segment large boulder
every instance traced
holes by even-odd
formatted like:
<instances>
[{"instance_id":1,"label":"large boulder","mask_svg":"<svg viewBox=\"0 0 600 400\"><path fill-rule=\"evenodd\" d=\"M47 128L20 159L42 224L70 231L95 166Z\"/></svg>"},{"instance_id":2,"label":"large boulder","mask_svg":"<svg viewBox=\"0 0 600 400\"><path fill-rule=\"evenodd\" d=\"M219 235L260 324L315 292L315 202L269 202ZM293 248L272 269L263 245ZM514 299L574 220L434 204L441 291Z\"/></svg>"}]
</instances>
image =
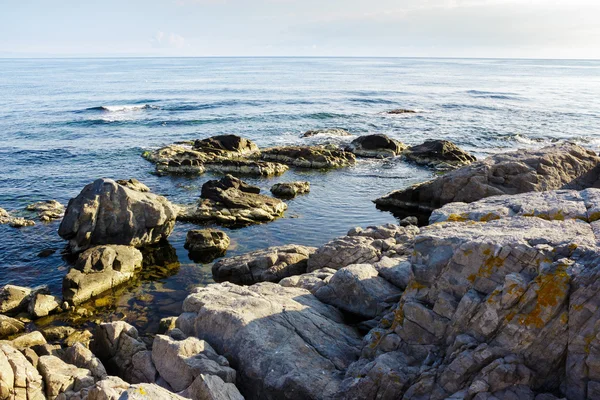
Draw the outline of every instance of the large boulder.
<instances>
[{"instance_id":1,"label":"large boulder","mask_svg":"<svg viewBox=\"0 0 600 400\"><path fill-rule=\"evenodd\" d=\"M66 363L56 356L51 355L47 355L39 358L37 367L45 383L46 391L46 395L48 399L56 399L59 394L71 391L78 391L91 386L95 385L95 380L89 370L85 369L79 368L71 364Z\"/></svg>"},{"instance_id":2,"label":"large boulder","mask_svg":"<svg viewBox=\"0 0 600 400\"><path fill-rule=\"evenodd\" d=\"M72 251L78 252L97 245L114 244L139 247L156 243L168 237L174 227L178 209L165 198L151 193L140 192L119 184L110 179L99 179L85 187L77 197L69 201L66 213L60 225L58 232L60 236L68 241Z\"/></svg>"},{"instance_id":3,"label":"large boulder","mask_svg":"<svg viewBox=\"0 0 600 400\"><path fill-rule=\"evenodd\" d=\"M469 203L489 196L561 189L583 189L597 186L600 158L593 152L569 143L544 147L539 150L520 150L515 152L495 155L448 173L431 181L389 193L389 194L374 201L379 207L429 211L451 202L464 202Z\"/></svg>"},{"instance_id":4,"label":"large boulder","mask_svg":"<svg viewBox=\"0 0 600 400\"><path fill-rule=\"evenodd\" d=\"M358 137L351 142L349 147L352 152L358 156L374 158L381 158L394 157L401 154L406 149L406 145L383 134L372 134Z\"/></svg>"},{"instance_id":5,"label":"large boulder","mask_svg":"<svg viewBox=\"0 0 600 400\"><path fill-rule=\"evenodd\" d=\"M22 311L25 311L29 302L29 297L32 292L30 288L13 285L5 285L0 290L0 314L4 314L9 315L16 314Z\"/></svg>"},{"instance_id":6,"label":"large boulder","mask_svg":"<svg viewBox=\"0 0 600 400\"><path fill-rule=\"evenodd\" d=\"M41 376L36 369L21 352L9 345L0 342L0 399L20 399L43 400L47 397L44 394L44 383Z\"/></svg>"},{"instance_id":7,"label":"large boulder","mask_svg":"<svg viewBox=\"0 0 600 400\"><path fill-rule=\"evenodd\" d=\"M352 153L337 149L332 149L322 146L285 146L283 147L275 147L266 149L262 151L261 156L264 160L274 161L301 168L325 169L338 168L349 166L355 164L355 158Z\"/></svg>"},{"instance_id":8,"label":"large boulder","mask_svg":"<svg viewBox=\"0 0 600 400\"><path fill-rule=\"evenodd\" d=\"M600 316L599 277L600 248L597 235L600 200L600 189L589 189L582 191L561 191L493 197L469 204L449 204L432 215L433 224L423 228L415 239L410 259L410 280L397 306L366 336L361 359L348 368L339 397L351 399L380 398L379 393L387 393L392 398L426 398L433 399L456 398L534 398L536 394L548 391L576 400L594 397L600 381L598 320Z\"/></svg>"},{"instance_id":9,"label":"large boulder","mask_svg":"<svg viewBox=\"0 0 600 400\"><path fill-rule=\"evenodd\" d=\"M475 157L460 148L452 142L444 140L426 140L423 144L412 146L405 150L403 154L406 159L420 165L428 166L440 170L449 170L458 168L472 163L476 161Z\"/></svg>"},{"instance_id":10,"label":"large boulder","mask_svg":"<svg viewBox=\"0 0 600 400\"><path fill-rule=\"evenodd\" d=\"M220 260L213 265L212 269L213 277L217 282L228 281L238 284L244 284L248 285L263 281L277 282L286 277L294 275L298 275L306 272L308 257L315 252L316 248L297 245L286 245L284 246L278 246L252 252L241 255Z\"/></svg>"},{"instance_id":11,"label":"large boulder","mask_svg":"<svg viewBox=\"0 0 600 400\"><path fill-rule=\"evenodd\" d=\"M34 318L38 318L46 316L57 310L60 310L61 299L47 293L40 292L31 295L30 300L28 307L28 313Z\"/></svg>"},{"instance_id":12,"label":"large boulder","mask_svg":"<svg viewBox=\"0 0 600 400\"><path fill-rule=\"evenodd\" d=\"M323 304L307 291L302 289L284 287L271 283L264 282L247 287L242 287L229 283L215 284L196 289L185 301L183 306L184 312L177 320L177 326L187 334L210 342L217 352L226 356L236 367L238 375L237 383L240 390L248 399L278 398L316 399L332 397L337 391L344 371L359 355L360 337L354 329L344 324L342 315L334 308Z\"/></svg>"},{"instance_id":13,"label":"large boulder","mask_svg":"<svg viewBox=\"0 0 600 400\"><path fill-rule=\"evenodd\" d=\"M195 261L207 263L225 254L230 244L230 238L225 232L214 229L203 229L199 230L192 230L187 233L186 240L184 248L188 250L190 258Z\"/></svg>"},{"instance_id":14,"label":"large boulder","mask_svg":"<svg viewBox=\"0 0 600 400\"><path fill-rule=\"evenodd\" d=\"M80 254L76 263L69 271L63 280L63 299L72 304L78 305L111 289L120 285L133 278L142 266L142 253L134 247L115 245L105 245L91 248Z\"/></svg>"},{"instance_id":15,"label":"large boulder","mask_svg":"<svg viewBox=\"0 0 600 400\"><path fill-rule=\"evenodd\" d=\"M278 183L272 186L270 190L275 196L283 198L291 198L295 197L299 194L304 194L310 192L310 183L307 181L297 181L293 182L288 182Z\"/></svg>"},{"instance_id":16,"label":"large boulder","mask_svg":"<svg viewBox=\"0 0 600 400\"><path fill-rule=\"evenodd\" d=\"M16 319L0 314L0 340L10 336L15 335L25 329L24 323Z\"/></svg>"},{"instance_id":17,"label":"large boulder","mask_svg":"<svg viewBox=\"0 0 600 400\"><path fill-rule=\"evenodd\" d=\"M229 175L219 180L212 180L205 183L202 188L201 199L197 205L185 206L181 207L178 216L179 220L204 223L213 222L225 225L244 225L268 222L282 216L287 207L285 203L277 199L259 194L260 188L248 184L234 177Z\"/></svg>"}]
</instances>

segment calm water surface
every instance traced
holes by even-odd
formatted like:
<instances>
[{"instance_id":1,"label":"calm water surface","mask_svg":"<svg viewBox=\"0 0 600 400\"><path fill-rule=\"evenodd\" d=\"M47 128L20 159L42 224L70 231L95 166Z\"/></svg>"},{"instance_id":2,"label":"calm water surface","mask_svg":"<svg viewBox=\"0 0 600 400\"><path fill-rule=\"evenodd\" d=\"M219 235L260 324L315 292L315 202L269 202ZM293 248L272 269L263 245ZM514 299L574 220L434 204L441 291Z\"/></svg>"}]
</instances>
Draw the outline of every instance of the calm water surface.
<instances>
[{"instance_id":1,"label":"calm water surface","mask_svg":"<svg viewBox=\"0 0 600 400\"><path fill-rule=\"evenodd\" d=\"M451 140L479 157L523 147L537 147L560 140L572 140L597 151L600 144L600 61L404 59L217 58L211 59L90 59L0 60L0 207L16 211L35 201L55 199L65 203L96 177L137 178L157 193L181 204L196 201L202 184L216 176L209 173L196 177L158 177L152 174L154 166L140 157L141 151L178 141L232 133L249 138L262 147L282 144L317 143L325 138L299 139L300 134L308 129L342 127L357 135L382 132L411 146L432 138ZM291 200L285 217L269 224L227 231L233 240L229 256L264 247L291 243L319 245L353 227L395 222L393 215L377 210L370 201L390 191L431 178L433 172L398 160L378 161L359 160L355 167L330 172L292 171L273 179L246 179L267 191L273 183L300 179L311 181L311 194ZM159 316L176 314L187 289L211 282L210 265L193 264L183 247L186 233L194 225L178 224L167 247L158 252L151 268L133 286L115 293L111 300L95 304L106 307L102 319L125 318L142 329L155 329ZM10 283L29 286L47 284L57 295L69 264L62 254L65 242L57 236L57 222L20 229L0 225L0 285ZM398 107L418 110L418 114L393 116L383 112ZM50 248L58 250L48 258L38 257L39 251Z\"/></svg>"}]
</instances>

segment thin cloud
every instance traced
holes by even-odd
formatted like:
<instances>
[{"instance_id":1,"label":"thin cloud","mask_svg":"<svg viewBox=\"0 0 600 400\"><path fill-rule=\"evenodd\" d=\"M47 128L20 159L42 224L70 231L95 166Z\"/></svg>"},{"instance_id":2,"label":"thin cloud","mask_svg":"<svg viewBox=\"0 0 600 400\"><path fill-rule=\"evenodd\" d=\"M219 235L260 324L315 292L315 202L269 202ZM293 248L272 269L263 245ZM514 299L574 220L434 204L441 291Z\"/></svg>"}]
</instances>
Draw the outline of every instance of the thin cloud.
<instances>
[{"instance_id":1,"label":"thin cloud","mask_svg":"<svg viewBox=\"0 0 600 400\"><path fill-rule=\"evenodd\" d=\"M185 47L186 43L185 38L178 34L172 32L168 34L162 31L158 31L151 40L152 47L157 48L167 48L180 49Z\"/></svg>"}]
</instances>

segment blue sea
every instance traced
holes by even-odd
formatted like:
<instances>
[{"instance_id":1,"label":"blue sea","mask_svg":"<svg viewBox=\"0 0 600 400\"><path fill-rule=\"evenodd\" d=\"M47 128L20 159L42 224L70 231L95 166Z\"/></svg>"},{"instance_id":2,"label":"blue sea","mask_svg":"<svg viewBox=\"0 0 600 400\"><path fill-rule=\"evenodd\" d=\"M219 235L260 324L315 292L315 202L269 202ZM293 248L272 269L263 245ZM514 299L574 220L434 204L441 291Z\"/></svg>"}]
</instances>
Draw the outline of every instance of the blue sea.
<instances>
[{"instance_id":1,"label":"blue sea","mask_svg":"<svg viewBox=\"0 0 600 400\"><path fill-rule=\"evenodd\" d=\"M479 157L520 148L532 148L567 139L597 151L600 145L600 61L453 59L353 58L117 58L109 59L0 59L0 207L19 212L35 201L55 199L65 204L96 177L137 178L156 192L179 204L196 202L203 183L218 176L208 173L196 177L154 176L154 166L140 157L143 151L178 141L234 133L250 139L262 147L289 144L312 144L341 138L299 138L305 130L334 127L345 128L355 135L382 133L413 146L429 139L448 139ZM398 222L392 214L377 210L371 200L389 192L434 177L433 171L398 160L360 160L355 167L326 172L292 170L274 179L245 179L267 192L273 183L300 179L311 181L312 193L290 200L285 217L268 224L227 231L233 241L228 256L270 246L292 243L318 246L353 227ZM135 284L114 294L111 301L96 305L103 319L127 319L142 330L155 328L160 316L175 314L188 289L211 282L210 266L192 262L183 248L186 232L195 225L178 224L166 247L157 252L146 272ZM20 229L0 225L0 285L8 283L30 286L45 284L56 294L60 294L62 279L71 261L64 253L66 243L57 236L58 221ZM397 108L416 110L417 114L389 115L384 112ZM50 257L37 256L44 249L56 249Z\"/></svg>"}]
</instances>

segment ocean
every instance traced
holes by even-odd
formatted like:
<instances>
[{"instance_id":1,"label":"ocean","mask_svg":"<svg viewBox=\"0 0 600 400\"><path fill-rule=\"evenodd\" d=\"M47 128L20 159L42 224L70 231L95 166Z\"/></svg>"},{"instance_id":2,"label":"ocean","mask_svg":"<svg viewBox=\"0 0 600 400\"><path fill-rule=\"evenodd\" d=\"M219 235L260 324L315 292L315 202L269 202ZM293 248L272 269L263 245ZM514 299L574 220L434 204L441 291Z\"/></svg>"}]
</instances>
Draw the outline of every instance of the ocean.
<instances>
[{"instance_id":1,"label":"ocean","mask_svg":"<svg viewBox=\"0 0 600 400\"><path fill-rule=\"evenodd\" d=\"M25 206L36 201L55 199L65 204L87 184L100 177L119 179L136 178L177 204L197 201L202 183L219 176L209 173L194 177L154 175L154 166L139 155L145 150L176 142L222 134L236 134L255 141L260 147L290 144L316 144L325 138L302 139L299 135L310 129L340 127L356 135L382 133L412 146L428 139L448 139L478 157L523 148L533 148L568 139L598 152L600 145L600 61L456 59L350 58L112 58L108 59L0 59L0 207L21 212ZM371 201L391 191L433 178L435 172L400 160L359 160L355 167L327 172L292 170L277 178L243 178L267 192L273 183L295 180L310 180L312 193L289 201L285 217L273 222L234 230L223 228L233 240L228 256L271 246L293 243L317 246L356 227L398 222L392 214L377 210ZM143 331L155 329L161 316L178 314L182 300L191 288L212 282L210 264L195 264L183 248L186 233L196 225L178 223L167 245L148 258L148 267L135 283L90 306L101 320L125 319ZM57 235L59 221L18 229L0 225L0 285L9 283L27 286L48 285L53 293L60 294L62 279L72 261L64 252L66 243ZM384 112L397 108L416 110L417 114L389 115ZM48 257L37 256L44 249L56 250ZM333 141L350 139L328 138Z\"/></svg>"}]
</instances>

